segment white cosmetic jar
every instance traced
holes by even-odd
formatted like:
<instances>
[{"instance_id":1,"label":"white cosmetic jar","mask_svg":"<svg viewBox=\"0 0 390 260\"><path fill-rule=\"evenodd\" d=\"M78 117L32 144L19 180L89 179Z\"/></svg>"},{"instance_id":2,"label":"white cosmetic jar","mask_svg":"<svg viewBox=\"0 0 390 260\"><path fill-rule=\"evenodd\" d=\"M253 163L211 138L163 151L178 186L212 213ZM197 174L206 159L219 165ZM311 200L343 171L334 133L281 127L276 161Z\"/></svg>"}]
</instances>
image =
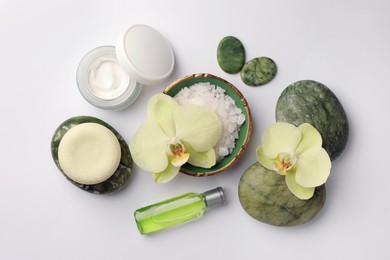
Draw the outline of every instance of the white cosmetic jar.
<instances>
[{"instance_id":1,"label":"white cosmetic jar","mask_svg":"<svg viewBox=\"0 0 390 260\"><path fill-rule=\"evenodd\" d=\"M138 97L144 85L155 85L163 81L172 73L174 66L174 55L169 43L159 32L150 26L140 24L132 26L123 32L118 39L116 46L103 46L95 48L86 54L82 59L78 67L76 77L79 90L83 97L91 104L99 108L111 110L121 110L131 105Z\"/></svg>"}]
</instances>

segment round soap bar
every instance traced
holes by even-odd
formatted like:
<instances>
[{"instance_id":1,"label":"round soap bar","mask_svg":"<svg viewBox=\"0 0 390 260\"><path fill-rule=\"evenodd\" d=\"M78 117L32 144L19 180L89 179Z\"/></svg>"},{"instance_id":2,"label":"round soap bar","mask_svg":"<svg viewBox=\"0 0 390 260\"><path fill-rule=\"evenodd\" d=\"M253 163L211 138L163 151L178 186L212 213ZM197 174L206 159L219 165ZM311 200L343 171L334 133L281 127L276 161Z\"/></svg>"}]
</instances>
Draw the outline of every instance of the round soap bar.
<instances>
[{"instance_id":1,"label":"round soap bar","mask_svg":"<svg viewBox=\"0 0 390 260\"><path fill-rule=\"evenodd\" d=\"M97 194L105 194L120 190L128 183L132 174L132 167L133 163L129 148L127 143L115 129L108 124L98 118L86 116L77 116L64 121L56 130L52 138L51 145L51 151L53 159L57 167L70 182L79 188L86 191ZM107 151L101 151L101 154L94 154L94 150L100 150L102 144L92 144L92 138L99 142L104 142L104 147ZM101 165L107 169L103 171L91 163L92 161L97 165ZM76 160L81 160L80 165L75 165ZM104 138L97 132L104 131ZM106 155L108 151L112 152L115 155ZM118 153L118 143L119 145L119 163L117 158ZM73 146L75 152L69 153ZM101 158L105 154L109 159ZM81 137L86 134L85 140ZM115 136L116 142L111 138ZM88 160L91 164L87 167ZM94 133L96 128L100 129ZM86 183L96 183L94 184L84 184ZM112 170L115 164L116 168ZM78 175L76 171L80 171Z\"/></svg>"},{"instance_id":2,"label":"round soap bar","mask_svg":"<svg viewBox=\"0 0 390 260\"><path fill-rule=\"evenodd\" d=\"M349 126L346 114L340 102L333 92L324 85L318 82L310 80L303 80L294 83L287 87L281 94L277 102L276 109L276 120L290 123L297 126L303 123L309 123L317 129L321 135L323 140L323 147L328 153L331 159L334 160L341 154L347 144L349 133Z\"/></svg>"},{"instance_id":3,"label":"round soap bar","mask_svg":"<svg viewBox=\"0 0 390 260\"><path fill-rule=\"evenodd\" d=\"M81 184L96 184L107 180L115 171L120 163L121 153L120 145L116 137L108 128L96 123L85 123L76 126L69 130L63 137L58 150L58 157L60 165L66 175L71 179Z\"/></svg>"},{"instance_id":4,"label":"round soap bar","mask_svg":"<svg viewBox=\"0 0 390 260\"><path fill-rule=\"evenodd\" d=\"M314 218L322 208L325 202L326 196L326 190L325 185L316 188L314 195L308 200L301 200L294 196L289 190L285 182L285 177L265 168L257 162L247 169L240 179L238 193L240 202L243 208L250 216L259 221L276 226L291 226L303 224Z\"/></svg>"},{"instance_id":5,"label":"round soap bar","mask_svg":"<svg viewBox=\"0 0 390 260\"><path fill-rule=\"evenodd\" d=\"M228 73L238 73L244 65L245 61L245 50L240 40L233 36L225 36L220 42L217 49L217 57L218 63L222 70Z\"/></svg>"},{"instance_id":6,"label":"round soap bar","mask_svg":"<svg viewBox=\"0 0 390 260\"><path fill-rule=\"evenodd\" d=\"M274 61L267 57L259 57L251 60L246 63L243 67L240 74L242 81L246 84L250 86L259 86L267 83L272 80L275 76L277 72L277 67Z\"/></svg>"}]
</instances>

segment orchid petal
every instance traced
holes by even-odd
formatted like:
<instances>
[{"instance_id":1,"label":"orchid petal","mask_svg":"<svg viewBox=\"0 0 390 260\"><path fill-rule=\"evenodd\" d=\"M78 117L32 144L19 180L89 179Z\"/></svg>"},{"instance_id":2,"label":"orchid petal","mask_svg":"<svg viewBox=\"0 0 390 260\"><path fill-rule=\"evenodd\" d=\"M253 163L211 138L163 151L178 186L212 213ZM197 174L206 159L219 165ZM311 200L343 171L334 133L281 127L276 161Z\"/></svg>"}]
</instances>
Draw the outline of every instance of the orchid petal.
<instances>
[{"instance_id":1,"label":"orchid petal","mask_svg":"<svg viewBox=\"0 0 390 260\"><path fill-rule=\"evenodd\" d=\"M176 167L174 166L170 163L168 163L168 167L164 170L162 172L154 173L152 174L153 178L154 181L158 183L166 183L173 179L178 173L180 169L180 167Z\"/></svg>"},{"instance_id":2,"label":"orchid petal","mask_svg":"<svg viewBox=\"0 0 390 260\"><path fill-rule=\"evenodd\" d=\"M262 147L264 155L269 158L276 158L278 154L283 152L293 154L300 141L301 141L302 135L301 131L298 128L291 124L282 122L278 122L273 124L266 129L263 135L262 140Z\"/></svg>"},{"instance_id":3,"label":"orchid petal","mask_svg":"<svg viewBox=\"0 0 390 260\"><path fill-rule=\"evenodd\" d=\"M291 172L285 176L285 180L288 188L294 195L300 199L305 200L310 199L314 194L315 188L313 187L309 188L301 186L301 185L296 182L296 174L293 172Z\"/></svg>"},{"instance_id":4,"label":"orchid petal","mask_svg":"<svg viewBox=\"0 0 390 260\"><path fill-rule=\"evenodd\" d=\"M185 143L186 150L190 155L188 162L190 164L197 167L208 168L210 168L216 164L216 154L214 149L212 148L204 152L198 152L191 147L188 143Z\"/></svg>"},{"instance_id":5,"label":"orchid petal","mask_svg":"<svg viewBox=\"0 0 390 260\"><path fill-rule=\"evenodd\" d=\"M170 162L173 166L177 167L181 167L184 164L189 160L190 155L189 153L185 153L183 154L172 158Z\"/></svg>"},{"instance_id":6,"label":"orchid petal","mask_svg":"<svg viewBox=\"0 0 390 260\"><path fill-rule=\"evenodd\" d=\"M269 158L264 154L263 148L262 146L258 146L256 150L256 156L259 163L264 167L270 170L274 170L274 163L275 159Z\"/></svg>"},{"instance_id":7,"label":"orchid petal","mask_svg":"<svg viewBox=\"0 0 390 260\"><path fill-rule=\"evenodd\" d=\"M325 183L330 173L331 165L331 161L327 152L321 147L316 147L308 150L301 154L299 157L296 170L296 182L305 187L314 187L319 186Z\"/></svg>"},{"instance_id":8,"label":"orchid petal","mask_svg":"<svg viewBox=\"0 0 390 260\"><path fill-rule=\"evenodd\" d=\"M179 105L173 98L167 95L163 94L157 94L152 97L149 101L147 111L147 116L149 121L154 121L158 122L165 133L170 137L175 136L175 125L173 117L173 113Z\"/></svg>"},{"instance_id":9,"label":"orchid petal","mask_svg":"<svg viewBox=\"0 0 390 260\"><path fill-rule=\"evenodd\" d=\"M322 145L322 138L319 132L311 125L307 123L304 123L297 127L301 130L302 134L302 139L297 148L296 151L297 154L300 154L309 149L315 147L321 147Z\"/></svg>"},{"instance_id":10,"label":"orchid petal","mask_svg":"<svg viewBox=\"0 0 390 260\"><path fill-rule=\"evenodd\" d=\"M216 113L212 110L208 108L196 105L189 104L185 104L179 107L181 108L175 110L173 117L175 122L176 128L176 136L181 140L190 144L194 150L200 152L204 152L210 150L219 140L221 135L222 129L222 125L220 120Z\"/></svg>"},{"instance_id":11,"label":"orchid petal","mask_svg":"<svg viewBox=\"0 0 390 260\"><path fill-rule=\"evenodd\" d=\"M157 122L153 121L150 121L145 123L138 129L130 143L129 147L134 161L139 167L147 171L152 172L160 172L167 168L168 162L166 151L166 146L169 141L169 137L165 133Z\"/></svg>"}]
</instances>

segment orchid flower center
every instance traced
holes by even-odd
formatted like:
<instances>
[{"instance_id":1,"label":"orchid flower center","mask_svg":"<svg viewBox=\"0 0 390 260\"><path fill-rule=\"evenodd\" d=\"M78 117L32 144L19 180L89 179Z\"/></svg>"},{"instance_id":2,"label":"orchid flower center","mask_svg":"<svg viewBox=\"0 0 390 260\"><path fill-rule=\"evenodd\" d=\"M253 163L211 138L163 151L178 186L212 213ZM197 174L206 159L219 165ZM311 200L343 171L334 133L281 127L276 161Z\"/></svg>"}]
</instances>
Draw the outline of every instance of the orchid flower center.
<instances>
[{"instance_id":1,"label":"orchid flower center","mask_svg":"<svg viewBox=\"0 0 390 260\"><path fill-rule=\"evenodd\" d=\"M168 144L167 149L167 153L170 159L171 164L176 167L180 167L181 166L187 162L189 158L190 153L185 153L186 150L184 145L181 142L179 138L173 137Z\"/></svg>"},{"instance_id":2,"label":"orchid flower center","mask_svg":"<svg viewBox=\"0 0 390 260\"><path fill-rule=\"evenodd\" d=\"M288 171L292 169L296 163L297 159L297 157L288 153L279 153L275 161L273 166L275 171L279 174L284 175L286 175Z\"/></svg>"}]
</instances>

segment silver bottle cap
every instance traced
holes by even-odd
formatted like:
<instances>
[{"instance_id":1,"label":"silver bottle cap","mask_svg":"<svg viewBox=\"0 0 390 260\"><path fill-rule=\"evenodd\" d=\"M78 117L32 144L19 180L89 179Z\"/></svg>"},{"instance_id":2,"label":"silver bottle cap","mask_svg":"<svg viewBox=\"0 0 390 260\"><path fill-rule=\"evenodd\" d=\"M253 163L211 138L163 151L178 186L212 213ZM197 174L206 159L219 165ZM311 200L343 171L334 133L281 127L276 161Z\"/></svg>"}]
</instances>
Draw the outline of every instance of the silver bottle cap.
<instances>
[{"instance_id":1,"label":"silver bottle cap","mask_svg":"<svg viewBox=\"0 0 390 260\"><path fill-rule=\"evenodd\" d=\"M224 192L222 188L220 187L204 192L203 194L205 198L206 203L208 208L214 208L222 205L226 203L226 200Z\"/></svg>"}]
</instances>

